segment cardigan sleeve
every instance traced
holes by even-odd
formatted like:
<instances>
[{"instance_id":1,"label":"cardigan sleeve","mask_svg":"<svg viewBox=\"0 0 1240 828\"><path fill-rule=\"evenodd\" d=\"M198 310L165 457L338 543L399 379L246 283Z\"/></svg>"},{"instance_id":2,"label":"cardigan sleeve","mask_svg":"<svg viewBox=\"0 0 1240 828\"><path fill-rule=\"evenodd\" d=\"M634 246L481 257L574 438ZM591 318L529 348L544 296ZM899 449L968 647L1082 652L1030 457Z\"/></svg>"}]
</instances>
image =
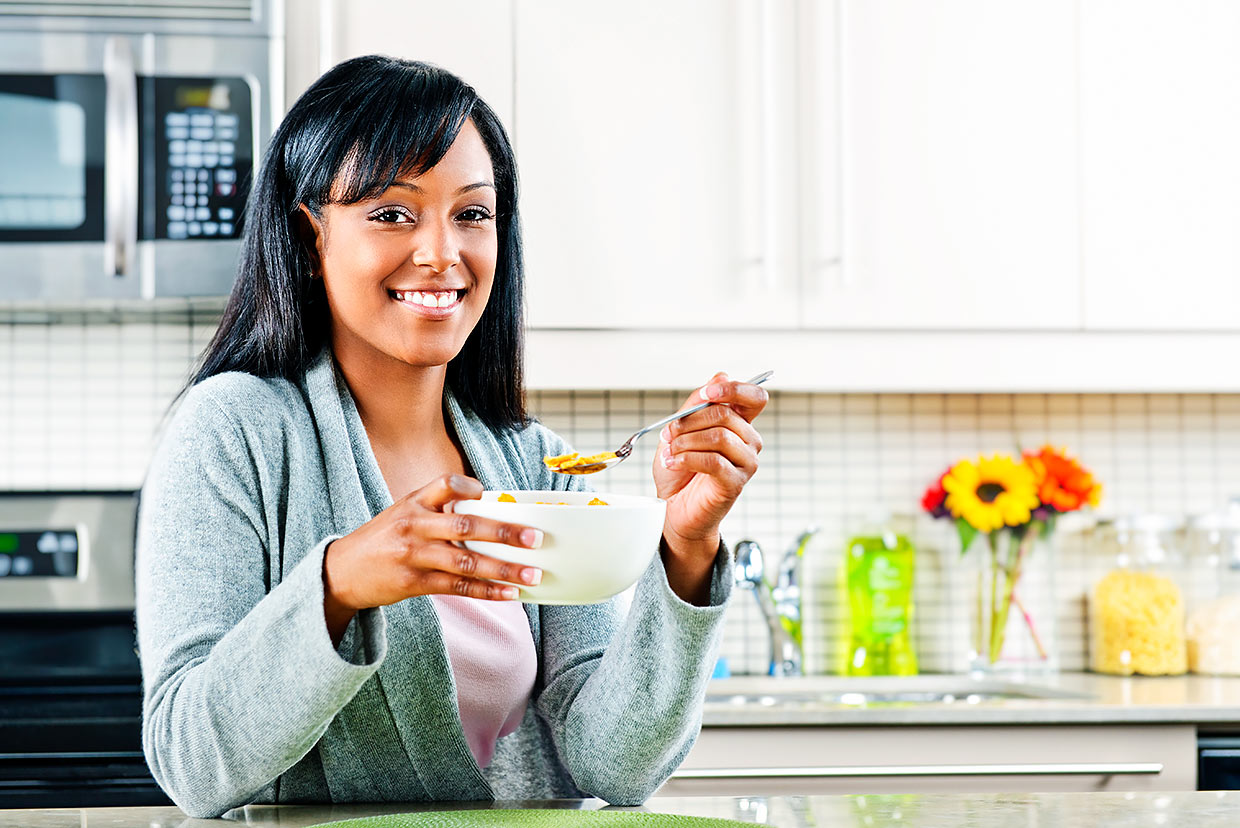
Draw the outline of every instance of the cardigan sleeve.
<instances>
[{"instance_id":1,"label":"cardigan sleeve","mask_svg":"<svg viewBox=\"0 0 1240 828\"><path fill-rule=\"evenodd\" d=\"M543 688L536 703L539 711L548 722L561 759L580 790L616 805L634 806L648 799L683 761L700 731L701 708L721 638L724 611L731 587L731 559L722 544L712 575L711 604L702 608L682 601L669 587L660 555L656 555L637 587L630 610L622 620L615 602L587 607L543 607L541 614Z\"/></svg>"},{"instance_id":2,"label":"cardigan sleeve","mask_svg":"<svg viewBox=\"0 0 1240 828\"><path fill-rule=\"evenodd\" d=\"M379 609L361 612L339 650L332 645L324 620L322 568L325 548L336 537L326 537L309 550L279 550L279 527L271 527L287 482L281 478L282 463L271 455L281 443L261 437L238 421L237 410L280 400L258 380L228 380L224 374L190 390L157 449L142 490L137 541L137 631L144 682L143 749L153 776L179 807L191 816L210 817L247 802L312 749L335 715L377 669L387 651L384 618ZM244 394L227 394L227 401L246 400L241 406L221 402L214 394L229 382L241 383ZM295 555L302 558L282 574L281 555Z\"/></svg>"},{"instance_id":3,"label":"cardigan sleeve","mask_svg":"<svg viewBox=\"0 0 1240 828\"><path fill-rule=\"evenodd\" d=\"M721 544L711 575L710 603L702 608L685 602L671 590L660 554L656 554L637 586L626 615L619 600L587 606L543 606L540 610L540 687L535 709L548 722L558 755L576 784L584 792L617 805L636 806L651 796L683 761L700 731L701 708L715 661L733 581L733 562L725 545ZM560 453L568 449L559 437L542 429L539 450ZM567 476L549 474L541 484L549 488ZM581 487L581 478L573 475L569 488Z\"/></svg>"}]
</instances>

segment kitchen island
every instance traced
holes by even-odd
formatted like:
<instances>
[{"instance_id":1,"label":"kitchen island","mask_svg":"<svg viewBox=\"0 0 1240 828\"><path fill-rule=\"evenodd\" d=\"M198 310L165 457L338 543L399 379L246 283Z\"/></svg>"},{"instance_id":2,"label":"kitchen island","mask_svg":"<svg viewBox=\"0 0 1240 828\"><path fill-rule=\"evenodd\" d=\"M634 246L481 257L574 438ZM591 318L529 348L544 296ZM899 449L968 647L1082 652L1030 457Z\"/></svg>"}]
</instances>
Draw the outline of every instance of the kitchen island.
<instances>
[{"instance_id":1,"label":"kitchen island","mask_svg":"<svg viewBox=\"0 0 1240 828\"><path fill-rule=\"evenodd\" d=\"M789 796L754 798L712 797L656 797L641 808L608 809L633 814L656 813L719 818L782 828L845 826L868 828L968 825L972 828L1071 827L1173 826L1180 828L1240 825L1240 792L1107 793ZM174 807L20 810L0 810L0 828L190 828L235 825L301 828L331 821L412 811L505 808L605 809L599 800L561 800L557 801L441 804L430 805L254 806L232 810L216 821L190 818ZM631 822L641 827L640 817Z\"/></svg>"}]
</instances>

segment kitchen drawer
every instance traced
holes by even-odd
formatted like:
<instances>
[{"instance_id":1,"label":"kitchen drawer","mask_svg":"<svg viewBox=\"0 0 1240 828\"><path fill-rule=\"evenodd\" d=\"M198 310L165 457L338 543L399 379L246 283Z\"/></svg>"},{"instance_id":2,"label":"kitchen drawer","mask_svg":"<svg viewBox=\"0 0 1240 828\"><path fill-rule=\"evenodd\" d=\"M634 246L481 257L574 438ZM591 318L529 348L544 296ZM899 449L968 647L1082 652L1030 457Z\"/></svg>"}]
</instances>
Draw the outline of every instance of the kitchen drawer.
<instances>
[{"instance_id":1,"label":"kitchen drawer","mask_svg":"<svg viewBox=\"0 0 1240 828\"><path fill-rule=\"evenodd\" d=\"M1196 730L1190 725L1029 726L881 727L763 727L705 728L682 766L658 792L662 796L878 793L1017 791L1104 791L1192 790L1196 788Z\"/></svg>"}]
</instances>

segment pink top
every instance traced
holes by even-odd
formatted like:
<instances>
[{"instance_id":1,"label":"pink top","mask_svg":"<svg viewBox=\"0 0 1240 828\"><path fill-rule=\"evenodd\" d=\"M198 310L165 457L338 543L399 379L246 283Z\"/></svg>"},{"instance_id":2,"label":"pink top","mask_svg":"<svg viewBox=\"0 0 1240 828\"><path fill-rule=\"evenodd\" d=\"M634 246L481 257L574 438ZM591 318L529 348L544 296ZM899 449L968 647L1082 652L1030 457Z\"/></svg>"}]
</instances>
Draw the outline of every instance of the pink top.
<instances>
[{"instance_id":1,"label":"pink top","mask_svg":"<svg viewBox=\"0 0 1240 828\"><path fill-rule=\"evenodd\" d=\"M485 768L491 763L497 739L517 730L523 718L536 676L537 656L526 613L521 602L488 601L457 596L433 595L431 599L438 615L457 689L457 700L466 741L479 766Z\"/></svg>"}]
</instances>

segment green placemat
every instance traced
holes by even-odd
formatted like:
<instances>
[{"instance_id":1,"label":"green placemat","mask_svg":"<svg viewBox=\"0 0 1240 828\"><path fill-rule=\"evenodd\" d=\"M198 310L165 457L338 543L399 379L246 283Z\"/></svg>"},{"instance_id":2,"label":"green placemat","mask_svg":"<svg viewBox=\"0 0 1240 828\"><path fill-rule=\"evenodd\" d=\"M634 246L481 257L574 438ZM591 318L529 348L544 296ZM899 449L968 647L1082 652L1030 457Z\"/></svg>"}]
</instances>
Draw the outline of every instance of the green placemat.
<instances>
[{"instance_id":1,"label":"green placemat","mask_svg":"<svg viewBox=\"0 0 1240 828\"><path fill-rule=\"evenodd\" d=\"M473 810L419 812L374 816L320 824L312 828L443 828L484 828L514 826L525 828L536 826L548 826L552 828L602 828L631 826L643 828L735 828L740 825L752 828L752 824L728 819L700 817L659 813L557 809L479 809Z\"/></svg>"}]
</instances>

